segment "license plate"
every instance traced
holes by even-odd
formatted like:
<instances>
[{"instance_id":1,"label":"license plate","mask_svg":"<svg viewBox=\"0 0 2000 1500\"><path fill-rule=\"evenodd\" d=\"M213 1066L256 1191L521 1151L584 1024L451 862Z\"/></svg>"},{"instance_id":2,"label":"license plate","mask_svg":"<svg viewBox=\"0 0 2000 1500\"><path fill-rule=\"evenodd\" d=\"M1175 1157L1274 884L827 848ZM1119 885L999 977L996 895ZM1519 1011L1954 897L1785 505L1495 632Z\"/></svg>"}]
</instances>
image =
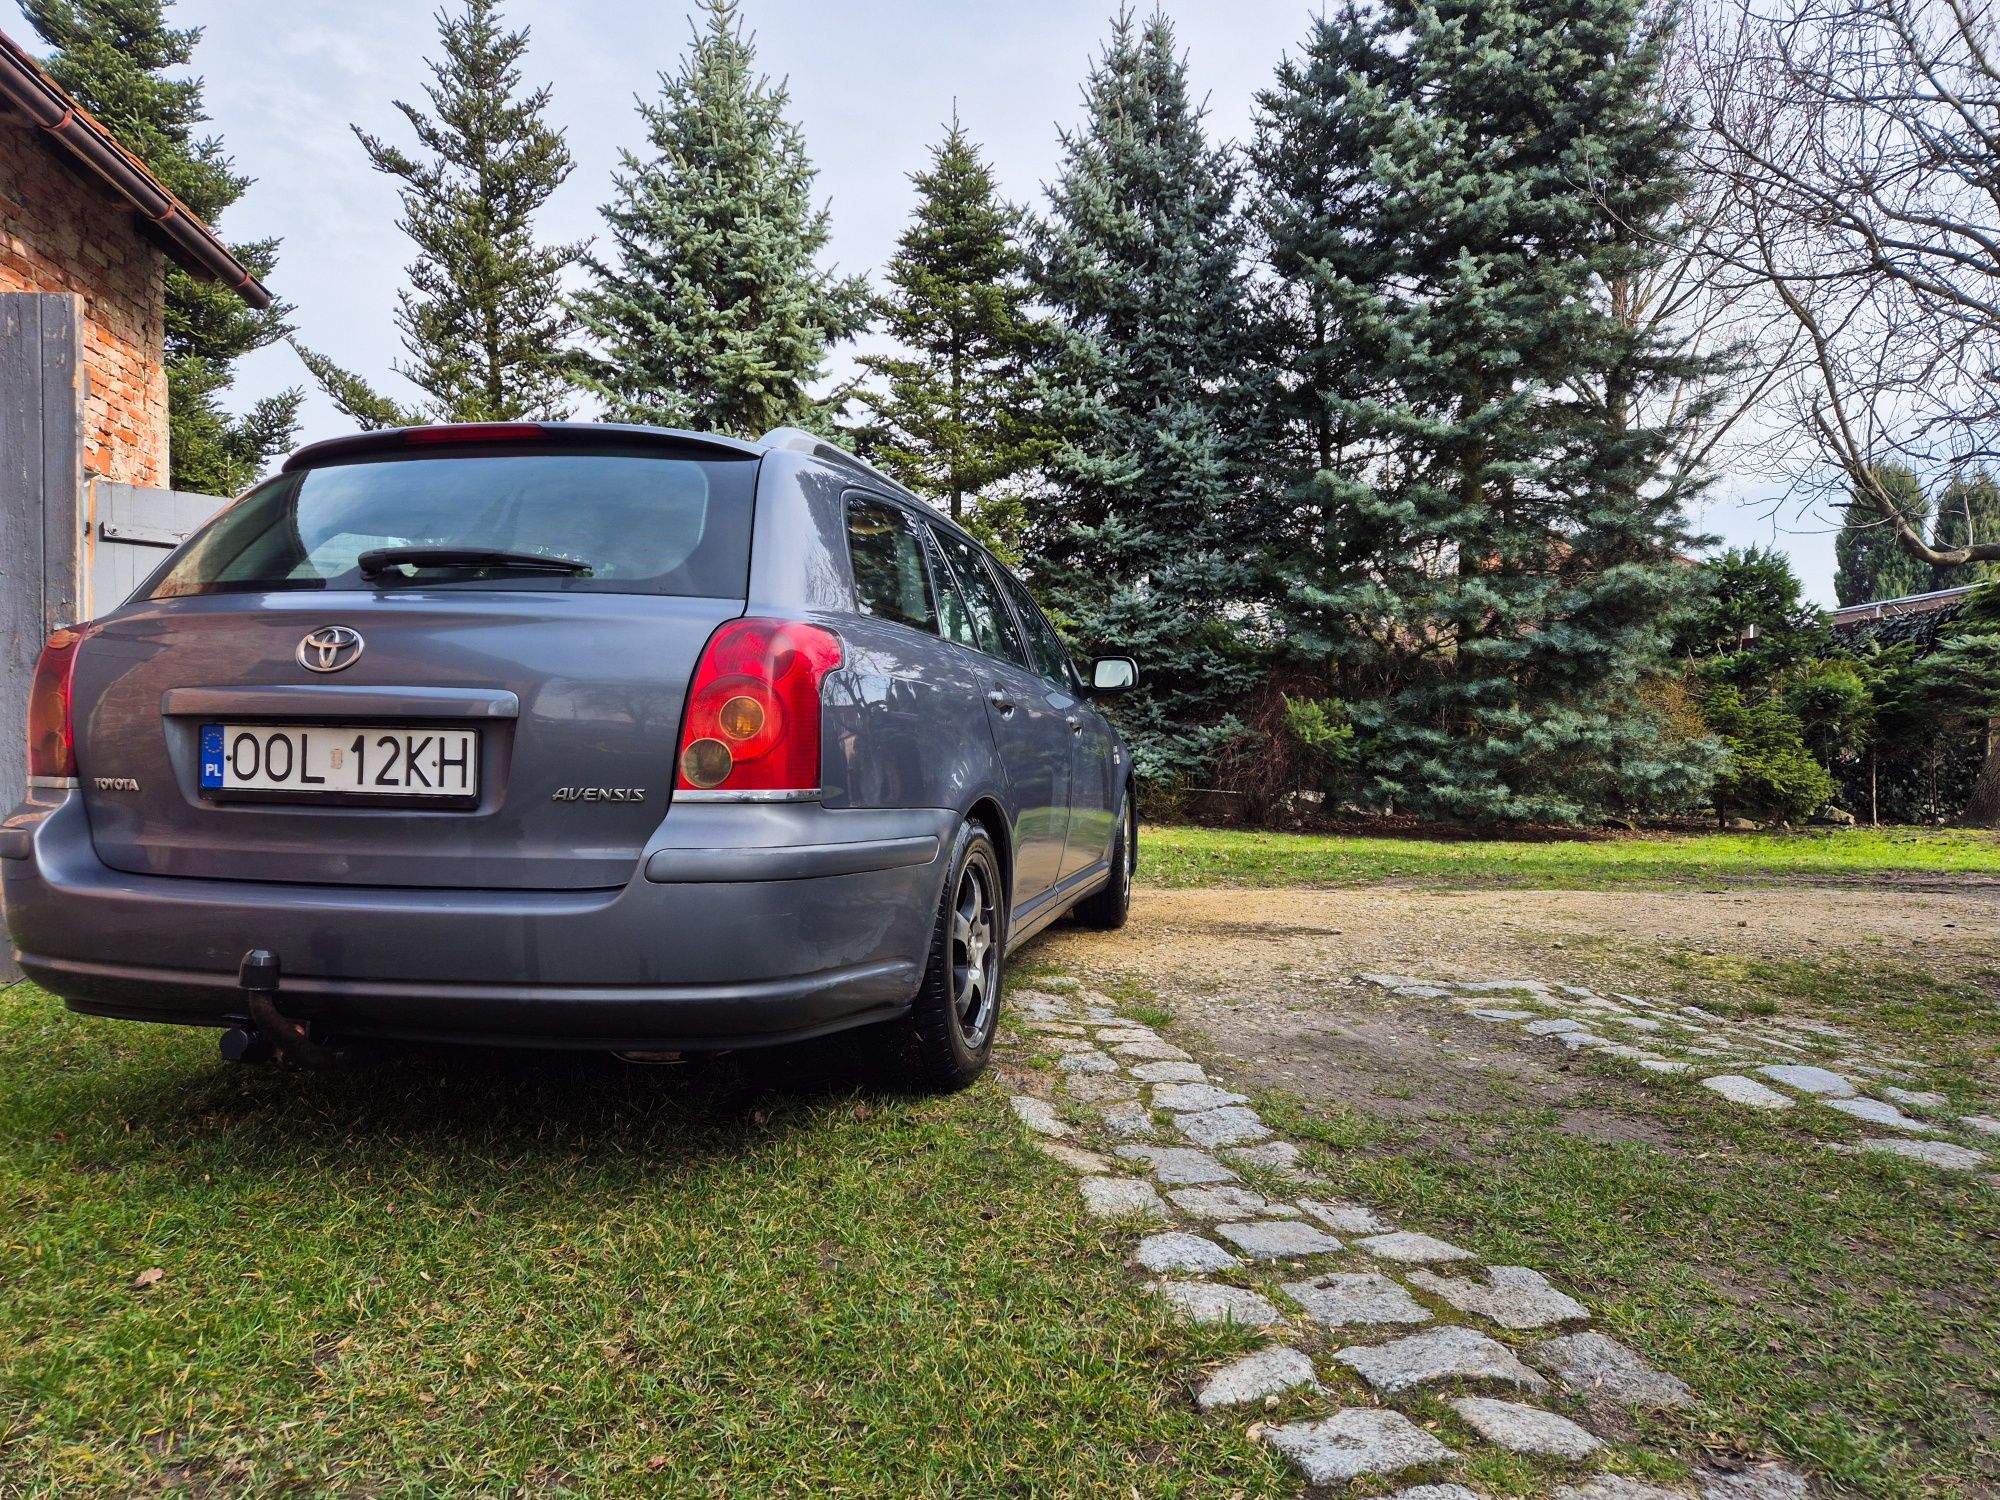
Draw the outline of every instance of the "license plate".
<instances>
[{"instance_id":1,"label":"license plate","mask_svg":"<svg viewBox=\"0 0 2000 1500\"><path fill-rule=\"evenodd\" d=\"M478 735L473 730L369 726L205 724L201 728L200 758L201 786L205 792L281 793L288 797L374 797L470 799L478 790Z\"/></svg>"}]
</instances>

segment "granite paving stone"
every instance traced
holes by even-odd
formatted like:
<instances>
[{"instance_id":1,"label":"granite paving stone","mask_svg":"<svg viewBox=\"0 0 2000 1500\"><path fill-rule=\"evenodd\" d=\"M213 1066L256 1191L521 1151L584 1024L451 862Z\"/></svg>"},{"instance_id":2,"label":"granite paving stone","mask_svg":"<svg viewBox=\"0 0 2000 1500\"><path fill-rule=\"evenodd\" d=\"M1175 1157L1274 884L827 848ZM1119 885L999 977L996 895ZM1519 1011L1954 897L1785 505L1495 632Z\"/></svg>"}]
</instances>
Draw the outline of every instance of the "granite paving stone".
<instances>
[{"instance_id":1,"label":"granite paving stone","mask_svg":"<svg viewBox=\"0 0 2000 1500\"><path fill-rule=\"evenodd\" d=\"M1821 1101L1827 1108L1834 1109L1870 1124L1917 1133L1928 1133L1934 1128L1905 1114L1894 1105L1878 1100L1863 1097L1851 1099L1829 1099Z\"/></svg>"},{"instance_id":2,"label":"granite paving stone","mask_svg":"<svg viewBox=\"0 0 2000 1500\"><path fill-rule=\"evenodd\" d=\"M1224 1185L1216 1187L1194 1187L1174 1190L1167 1195L1179 1209L1196 1217L1214 1220L1227 1219L1238 1220L1261 1215L1290 1213L1288 1206L1272 1203L1261 1195L1248 1189Z\"/></svg>"},{"instance_id":3,"label":"granite paving stone","mask_svg":"<svg viewBox=\"0 0 2000 1500\"><path fill-rule=\"evenodd\" d=\"M1501 1383L1536 1392L1546 1389L1547 1381L1519 1361L1504 1345L1469 1328L1453 1325L1399 1338L1385 1343L1340 1349L1332 1358L1354 1369L1372 1387L1390 1395L1440 1381L1462 1380Z\"/></svg>"},{"instance_id":4,"label":"granite paving stone","mask_svg":"<svg viewBox=\"0 0 2000 1500\"><path fill-rule=\"evenodd\" d=\"M1950 1170L1969 1170L1979 1167L1988 1160L1984 1153L1946 1142L1930 1140L1919 1141L1906 1139L1875 1138L1862 1140L1862 1149L1895 1155Z\"/></svg>"},{"instance_id":5,"label":"granite paving stone","mask_svg":"<svg viewBox=\"0 0 2000 1500\"><path fill-rule=\"evenodd\" d=\"M1532 1329L1569 1321L1587 1320L1590 1312L1584 1305L1555 1288L1543 1275L1528 1267L1495 1265L1487 1270L1485 1283L1442 1276L1418 1269L1406 1275L1411 1284L1438 1297L1460 1311L1475 1314L1511 1329Z\"/></svg>"},{"instance_id":6,"label":"granite paving stone","mask_svg":"<svg viewBox=\"0 0 2000 1500\"><path fill-rule=\"evenodd\" d=\"M1089 1053L1095 1053L1100 1050L1094 1041L1086 1037L1076 1037L1056 1035L1047 1038L1040 1044L1041 1050L1061 1055L1079 1055Z\"/></svg>"},{"instance_id":7,"label":"granite paving stone","mask_svg":"<svg viewBox=\"0 0 2000 1500\"><path fill-rule=\"evenodd\" d=\"M1766 1461L1728 1472L1710 1468L1697 1469L1695 1478L1704 1500L1807 1500L1811 1489L1803 1476L1781 1464Z\"/></svg>"},{"instance_id":8,"label":"granite paving stone","mask_svg":"<svg viewBox=\"0 0 2000 1500\"><path fill-rule=\"evenodd\" d=\"M1184 1050L1166 1042L1155 1039L1122 1043L1112 1050L1118 1057L1127 1062L1169 1061L1182 1062L1192 1062L1191 1056Z\"/></svg>"},{"instance_id":9,"label":"granite paving stone","mask_svg":"<svg viewBox=\"0 0 2000 1500\"><path fill-rule=\"evenodd\" d=\"M1298 1176L1299 1149L1292 1143L1280 1140L1272 1140L1258 1145L1227 1150L1225 1154L1232 1160L1242 1164L1267 1168Z\"/></svg>"},{"instance_id":10,"label":"granite paving stone","mask_svg":"<svg viewBox=\"0 0 2000 1500\"><path fill-rule=\"evenodd\" d=\"M1432 1321L1432 1315L1398 1281L1379 1273L1333 1273L1309 1280L1284 1284L1283 1292L1302 1307L1313 1320L1329 1328L1411 1325Z\"/></svg>"},{"instance_id":11,"label":"granite paving stone","mask_svg":"<svg viewBox=\"0 0 2000 1500\"><path fill-rule=\"evenodd\" d=\"M1695 1395L1685 1382L1652 1366L1629 1347L1602 1333L1584 1332L1546 1340L1529 1353L1529 1361L1556 1377L1563 1386L1582 1395L1601 1394L1624 1406L1659 1410L1691 1404Z\"/></svg>"},{"instance_id":12,"label":"granite paving stone","mask_svg":"<svg viewBox=\"0 0 2000 1500\"><path fill-rule=\"evenodd\" d=\"M1175 1112L1204 1111L1225 1106L1247 1104L1247 1096L1205 1083L1170 1083L1158 1085L1152 1090L1153 1107Z\"/></svg>"},{"instance_id":13,"label":"granite paving stone","mask_svg":"<svg viewBox=\"0 0 2000 1500\"><path fill-rule=\"evenodd\" d=\"M1059 1057L1057 1065L1061 1071L1076 1073L1113 1073L1117 1071L1117 1063L1108 1055L1093 1048L1087 1051L1071 1052Z\"/></svg>"},{"instance_id":14,"label":"granite paving stone","mask_svg":"<svg viewBox=\"0 0 2000 1500\"><path fill-rule=\"evenodd\" d=\"M1239 1267L1243 1264L1237 1257L1208 1239L1182 1231L1170 1231L1149 1236L1141 1240L1135 1252L1135 1259L1143 1268L1159 1273L1177 1273L1202 1274Z\"/></svg>"},{"instance_id":15,"label":"granite paving stone","mask_svg":"<svg viewBox=\"0 0 2000 1500\"><path fill-rule=\"evenodd\" d=\"M1522 1029L1530 1035L1537 1036L1545 1036L1586 1031L1584 1023L1573 1018L1550 1018L1527 1023Z\"/></svg>"},{"instance_id":16,"label":"granite paving stone","mask_svg":"<svg viewBox=\"0 0 2000 1500\"><path fill-rule=\"evenodd\" d=\"M1393 1493L1387 1500L1485 1500L1482 1496L1462 1485L1454 1483L1440 1483L1414 1486Z\"/></svg>"},{"instance_id":17,"label":"granite paving stone","mask_svg":"<svg viewBox=\"0 0 2000 1500\"><path fill-rule=\"evenodd\" d=\"M1206 1081L1207 1075L1199 1065L1191 1062L1177 1062L1168 1061L1137 1064L1129 1069L1133 1077L1148 1083L1200 1083Z\"/></svg>"},{"instance_id":18,"label":"granite paving stone","mask_svg":"<svg viewBox=\"0 0 2000 1500\"><path fill-rule=\"evenodd\" d=\"M1013 1096L1009 1102L1017 1117L1026 1128L1040 1135L1055 1138L1062 1138L1071 1135L1071 1129L1058 1117L1054 1108L1048 1101L1030 1096Z\"/></svg>"},{"instance_id":19,"label":"granite paving stone","mask_svg":"<svg viewBox=\"0 0 2000 1500\"><path fill-rule=\"evenodd\" d=\"M1139 1086L1127 1079L1110 1074L1092 1073L1072 1073L1063 1080L1063 1091L1069 1096L1085 1103L1100 1104L1137 1099Z\"/></svg>"},{"instance_id":20,"label":"granite paving stone","mask_svg":"<svg viewBox=\"0 0 2000 1500\"><path fill-rule=\"evenodd\" d=\"M1088 1211L1099 1218L1132 1218L1165 1219L1167 1215L1165 1207L1152 1185L1140 1179L1108 1176L1087 1176L1080 1179L1079 1185Z\"/></svg>"},{"instance_id":21,"label":"granite paving stone","mask_svg":"<svg viewBox=\"0 0 2000 1500\"><path fill-rule=\"evenodd\" d=\"M1397 1412L1376 1408L1345 1408L1314 1422L1266 1425L1260 1437L1288 1458L1311 1485L1345 1484L1359 1477L1387 1474L1452 1458L1456 1454L1436 1437Z\"/></svg>"},{"instance_id":22,"label":"granite paving stone","mask_svg":"<svg viewBox=\"0 0 2000 1500\"><path fill-rule=\"evenodd\" d=\"M1216 1225L1215 1232L1254 1260L1281 1260L1331 1253L1341 1249L1341 1241L1316 1227L1299 1219L1274 1219L1257 1221L1227 1222Z\"/></svg>"},{"instance_id":23,"label":"granite paving stone","mask_svg":"<svg viewBox=\"0 0 2000 1500\"><path fill-rule=\"evenodd\" d=\"M1320 1385L1310 1358L1297 1349L1284 1345L1273 1345L1243 1357L1213 1373L1197 1394L1197 1404L1204 1410L1254 1403L1296 1389L1319 1390Z\"/></svg>"},{"instance_id":24,"label":"granite paving stone","mask_svg":"<svg viewBox=\"0 0 2000 1500\"><path fill-rule=\"evenodd\" d=\"M1558 1487L1552 1492L1550 1500L1687 1500L1683 1492L1663 1488L1615 1475L1603 1475Z\"/></svg>"},{"instance_id":25,"label":"granite paving stone","mask_svg":"<svg viewBox=\"0 0 2000 1500\"><path fill-rule=\"evenodd\" d=\"M1451 1408L1486 1440L1511 1452L1576 1460L1587 1458L1602 1447L1601 1441L1577 1423L1541 1407L1483 1397L1464 1397L1450 1401Z\"/></svg>"},{"instance_id":26,"label":"granite paving stone","mask_svg":"<svg viewBox=\"0 0 2000 1500\"><path fill-rule=\"evenodd\" d=\"M1198 1186L1214 1183L1239 1181L1238 1174L1205 1153L1191 1148L1135 1144L1118 1146L1115 1153L1124 1159L1148 1163L1158 1181L1171 1186Z\"/></svg>"},{"instance_id":27,"label":"granite paving stone","mask_svg":"<svg viewBox=\"0 0 2000 1500\"><path fill-rule=\"evenodd\" d=\"M1777 1110L1793 1107L1794 1100L1749 1077L1726 1074L1703 1079L1702 1085L1734 1103L1762 1109Z\"/></svg>"},{"instance_id":28,"label":"granite paving stone","mask_svg":"<svg viewBox=\"0 0 2000 1500\"><path fill-rule=\"evenodd\" d=\"M1854 1084L1841 1074L1818 1066L1795 1064L1777 1064L1762 1067L1757 1070L1763 1076L1788 1088L1826 1098L1850 1098L1859 1092Z\"/></svg>"},{"instance_id":29,"label":"granite paving stone","mask_svg":"<svg viewBox=\"0 0 2000 1500\"><path fill-rule=\"evenodd\" d=\"M1396 1225L1369 1207L1338 1200L1324 1201L1300 1197L1299 1207L1337 1233L1356 1235L1395 1233Z\"/></svg>"},{"instance_id":30,"label":"granite paving stone","mask_svg":"<svg viewBox=\"0 0 2000 1500\"><path fill-rule=\"evenodd\" d=\"M1877 1091L1889 1099L1909 1107L1927 1109L1942 1109L1949 1103L1947 1095L1934 1091L1909 1090L1889 1085L1881 1085Z\"/></svg>"},{"instance_id":31,"label":"granite paving stone","mask_svg":"<svg viewBox=\"0 0 2000 1500\"><path fill-rule=\"evenodd\" d=\"M1142 1105L1135 1103L1121 1103L1108 1106L1101 1113L1107 1129L1122 1137L1143 1137L1155 1135L1156 1131L1151 1112Z\"/></svg>"},{"instance_id":32,"label":"granite paving stone","mask_svg":"<svg viewBox=\"0 0 2000 1500\"><path fill-rule=\"evenodd\" d=\"M1246 1144L1271 1136L1270 1129L1253 1110L1240 1106L1225 1106L1176 1117L1175 1123L1182 1135L1204 1147L1217 1147Z\"/></svg>"},{"instance_id":33,"label":"granite paving stone","mask_svg":"<svg viewBox=\"0 0 2000 1500\"><path fill-rule=\"evenodd\" d=\"M1398 1231L1358 1239L1354 1242L1359 1248L1377 1257L1410 1264L1433 1263L1477 1259L1471 1252L1426 1234L1409 1231Z\"/></svg>"},{"instance_id":34,"label":"granite paving stone","mask_svg":"<svg viewBox=\"0 0 2000 1500\"><path fill-rule=\"evenodd\" d=\"M1054 1141L1043 1139L1033 1142L1040 1150L1057 1161L1079 1172L1095 1174L1108 1174L1111 1170L1111 1164L1098 1154Z\"/></svg>"},{"instance_id":35,"label":"granite paving stone","mask_svg":"<svg viewBox=\"0 0 2000 1500\"><path fill-rule=\"evenodd\" d=\"M1485 1020L1500 1022L1532 1019L1536 1013L1531 1011L1474 1006L1467 1009L1467 1014Z\"/></svg>"},{"instance_id":36,"label":"granite paving stone","mask_svg":"<svg viewBox=\"0 0 2000 1500\"><path fill-rule=\"evenodd\" d=\"M1197 1282L1160 1282L1151 1284L1151 1289L1190 1322L1201 1324L1233 1323L1257 1327L1276 1326L1285 1320L1272 1302L1257 1292L1228 1285Z\"/></svg>"},{"instance_id":37,"label":"granite paving stone","mask_svg":"<svg viewBox=\"0 0 2000 1500\"><path fill-rule=\"evenodd\" d=\"M2000 1118L1983 1115L1968 1115L1959 1117L1959 1124L1968 1129L1983 1134L2000 1136Z\"/></svg>"}]
</instances>

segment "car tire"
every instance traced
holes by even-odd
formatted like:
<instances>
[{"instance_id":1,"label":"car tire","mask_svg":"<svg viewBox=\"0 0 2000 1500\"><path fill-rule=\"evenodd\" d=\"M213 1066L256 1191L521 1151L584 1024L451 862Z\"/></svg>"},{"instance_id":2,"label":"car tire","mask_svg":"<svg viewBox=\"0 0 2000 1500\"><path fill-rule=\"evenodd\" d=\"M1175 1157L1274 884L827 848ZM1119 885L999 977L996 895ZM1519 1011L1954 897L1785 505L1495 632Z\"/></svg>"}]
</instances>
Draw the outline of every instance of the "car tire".
<instances>
[{"instance_id":1,"label":"car tire","mask_svg":"<svg viewBox=\"0 0 2000 1500\"><path fill-rule=\"evenodd\" d=\"M944 1094L963 1089L979 1077L988 1063L999 1016L1009 898L997 849L983 825L970 821L962 825L955 837L923 977L908 1018L904 1052L904 1081L914 1092Z\"/></svg>"},{"instance_id":2,"label":"car tire","mask_svg":"<svg viewBox=\"0 0 2000 1500\"><path fill-rule=\"evenodd\" d=\"M1133 870L1136 864L1136 830L1131 800L1128 794L1121 807L1111 858L1112 871L1109 880L1097 891L1076 903L1072 914L1081 925L1100 930L1117 930L1125 925L1129 916Z\"/></svg>"}]
</instances>

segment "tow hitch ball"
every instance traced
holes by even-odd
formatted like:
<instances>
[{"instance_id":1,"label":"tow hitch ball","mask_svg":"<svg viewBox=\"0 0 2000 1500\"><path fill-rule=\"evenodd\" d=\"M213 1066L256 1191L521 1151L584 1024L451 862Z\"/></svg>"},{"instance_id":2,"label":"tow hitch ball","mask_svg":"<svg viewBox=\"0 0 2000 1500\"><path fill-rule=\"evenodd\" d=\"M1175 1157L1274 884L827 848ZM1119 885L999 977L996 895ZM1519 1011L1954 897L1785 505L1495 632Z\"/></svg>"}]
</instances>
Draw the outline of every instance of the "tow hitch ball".
<instances>
[{"instance_id":1,"label":"tow hitch ball","mask_svg":"<svg viewBox=\"0 0 2000 1500\"><path fill-rule=\"evenodd\" d=\"M251 949L240 960L238 982L250 1021L227 1028L220 1037L220 1052L226 1060L244 1063L262 1062L275 1057L295 1067L309 1068L329 1066L341 1060L340 1054L312 1035L312 1022L285 1017L276 1006L282 968L278 956L270 950Z\"/></svg>"}]
</instances>

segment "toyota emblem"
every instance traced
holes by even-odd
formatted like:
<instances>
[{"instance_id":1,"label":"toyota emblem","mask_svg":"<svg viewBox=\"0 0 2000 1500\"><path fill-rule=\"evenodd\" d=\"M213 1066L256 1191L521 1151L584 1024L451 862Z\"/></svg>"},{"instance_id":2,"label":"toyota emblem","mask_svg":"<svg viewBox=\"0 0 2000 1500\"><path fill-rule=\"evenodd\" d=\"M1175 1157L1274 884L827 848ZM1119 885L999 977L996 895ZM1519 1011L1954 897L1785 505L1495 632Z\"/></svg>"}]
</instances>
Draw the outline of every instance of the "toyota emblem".
<instances>
[{"instance_id":1,"label":"toyota emblem","mask_svg":"<svg viewBox=\"0 0 2000 1500\"><path fill-rule=\"evenodd\" d=\"M330 673L345 669L359 659L364 647L364 639L356 629L342 625L326 625L311 631L300 642L296 654L299 664L308 670L320 673Z\"/></svg>"}]
</instances>

